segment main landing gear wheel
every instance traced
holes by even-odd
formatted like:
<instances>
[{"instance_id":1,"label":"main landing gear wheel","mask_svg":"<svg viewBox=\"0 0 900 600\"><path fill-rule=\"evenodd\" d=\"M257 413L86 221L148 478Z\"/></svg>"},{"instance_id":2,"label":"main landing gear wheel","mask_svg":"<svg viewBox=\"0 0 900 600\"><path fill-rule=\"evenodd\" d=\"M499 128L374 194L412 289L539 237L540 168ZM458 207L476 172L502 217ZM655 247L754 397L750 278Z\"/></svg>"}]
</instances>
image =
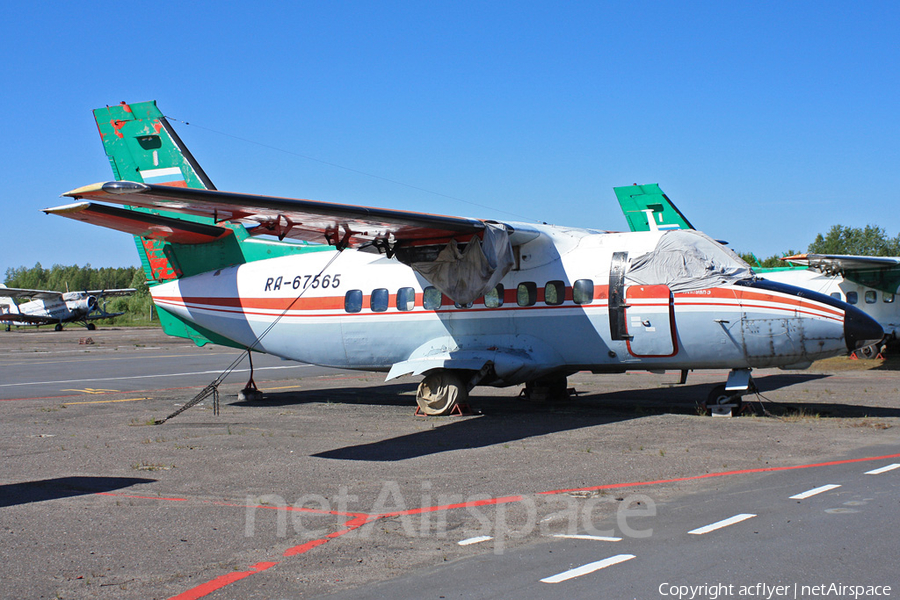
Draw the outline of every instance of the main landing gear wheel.
<instances>
[{"instance_id":1,"label":"main landing gear wheel","mask_svg":"<svg viewBox=\"0 0 900 600\"><path fill-rule=\"evenodd\" d=\"M63 327L61 323L57 323L54 328L54 330L58 332L63 330Z\"/></svg>"},{"instance_id":2,"label":"main landing gear wheel","mask_svg":"<svg viewBox=\"0 0 900 600\"><path fill-rule=\"evenodd\" d=\"M92 331L96 330L96 325L93 323L89 323L86 325L86 329L90 331Z\"/></svg>"},{"instance_id":3,"label":"main landing gear wheel","mask_svg":"<svg viewBox=\"0 0 900 600\"><path fill-rule=\"evenodd\" d=\"M757 393L758 389L753 381L751 380L746 390L730 391L726 391L726 384L721 384L714 387L710 392L705 402L700 402L700 408L704 414L708 414L715 407L725 405L733 405L732 414L737 415L743 411L744 407L743 397L744 395Z\"/></svg>"},{"instance_id":4,"label":"main landing gear wheel","mask_svg":"<svg viewBox=\"0 0 900 600\"><path fill-rule=\"evenodd\" d=\"M457 404L466 402L468 398L468 390L466 384L461 375L450 370L438 370L427 375L418 386L416 401L421 412L428 416L442 416L450 414Z\"/></svg>"}]
</instances>

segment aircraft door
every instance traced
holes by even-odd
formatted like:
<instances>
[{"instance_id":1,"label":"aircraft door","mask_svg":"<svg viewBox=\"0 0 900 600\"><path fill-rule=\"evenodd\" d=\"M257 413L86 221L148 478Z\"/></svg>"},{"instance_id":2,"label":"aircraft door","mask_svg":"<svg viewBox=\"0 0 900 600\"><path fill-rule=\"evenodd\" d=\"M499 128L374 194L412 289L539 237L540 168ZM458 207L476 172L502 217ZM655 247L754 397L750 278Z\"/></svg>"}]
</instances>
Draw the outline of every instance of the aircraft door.
<instances>
[{"instance_id":1,"label":"aircraft door","mask_svg":"<svg viewBox=\"0 0 900 600\"><path fill-rule=\"evenodd\" d=\"M667 285L634 285L626 288L625 324L628 334L626 338L629 353L637 357L669 357L677 354L677 344L675 336L674 299Z\"/></svg>"},{"instance_id":2,"label":"aircraft door","mask_svg":"<svg viewBox=\"0 0 900 600\"><path fill-rule=\"evenodd\" d=\"M624 340L629 338L625 321L625 311L626 307L625 296L625 273L627 269L628 252L614 252L612 256L610 268L608 306L610 332L612 340Z\"/></svg>"}]
</instances>

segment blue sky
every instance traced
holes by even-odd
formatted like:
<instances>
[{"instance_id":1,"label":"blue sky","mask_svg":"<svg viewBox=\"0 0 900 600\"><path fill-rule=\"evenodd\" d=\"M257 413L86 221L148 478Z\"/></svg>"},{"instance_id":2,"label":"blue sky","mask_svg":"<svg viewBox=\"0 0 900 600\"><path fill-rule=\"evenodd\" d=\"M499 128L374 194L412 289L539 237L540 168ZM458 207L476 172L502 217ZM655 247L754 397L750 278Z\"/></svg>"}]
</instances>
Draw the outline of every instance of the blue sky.
<instances>
[{"instance_id":1,"label":"blue sky","mask_svg":"<svg viewBox=\"0 0 900 600\"><path fill-rule=\"evenodd\" d=\"M891 237L900 233L900 133L898 111L900 92L900 4L893 2L316 2L274 3L263 0L251 3L161 2L32 2L8 8L0 25L3 131L4 235L0 237L0 279L9 267L62 264L124 266L140 264L130 236L40 213L41 208L62 204L61 192L112 177L90 110L121 101L156 100L219 189L504 220L521 220L619 230L627 227L611 188L632 183L658 183L699 230L763 257L790 249L801 250L833 225L881 225Z\"/></svg>"}]
</instances>

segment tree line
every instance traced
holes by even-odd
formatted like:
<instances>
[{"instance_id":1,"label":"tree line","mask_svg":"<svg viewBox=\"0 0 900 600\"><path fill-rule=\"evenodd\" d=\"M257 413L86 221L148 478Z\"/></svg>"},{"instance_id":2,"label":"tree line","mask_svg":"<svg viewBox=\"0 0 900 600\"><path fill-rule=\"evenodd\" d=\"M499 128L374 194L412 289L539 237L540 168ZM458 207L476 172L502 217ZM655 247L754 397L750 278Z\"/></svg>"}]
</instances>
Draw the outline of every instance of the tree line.
<instances>
[{"instance_id":1,"label":"tree line","mask_svg":"<svg viewBox=\"0 0 900 600\"><path fill-rule=\"evenodd\" d=\"M89 264L82 267L55 265L48 269L38 263L33 267L8 268L6 272L4 282L7 287L16 288L59 291L61 292L129 288L137 289L134 295L126 297L110 298L104 307L109 312L125 312L125 314L113 320L100 320L98 324L108 324L114 322L121 325L159 325L152 311L152 301L144 273L140 267L102 268L94 268Z\"/></svg>"}]
</instances>

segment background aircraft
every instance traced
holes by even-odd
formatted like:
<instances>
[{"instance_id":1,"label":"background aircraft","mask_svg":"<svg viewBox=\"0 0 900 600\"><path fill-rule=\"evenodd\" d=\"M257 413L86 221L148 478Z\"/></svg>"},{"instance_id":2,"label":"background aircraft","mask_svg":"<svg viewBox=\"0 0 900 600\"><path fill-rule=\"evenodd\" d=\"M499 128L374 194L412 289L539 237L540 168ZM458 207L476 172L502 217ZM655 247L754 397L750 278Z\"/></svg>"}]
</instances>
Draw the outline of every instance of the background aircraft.
<instances>
[{"instance_id":1,"label":"background aircraft","mask_svg":"<svg viewBox=\"0 0 900 600\"><path fill-rule=\"evenodd\" d=\"M770 280L809 289L855 305L878 321L882 327L887 342L896 342L900 334L900 303L895 302L895 295L900 285L900 257L885 257L809 254L784 257L783 260L794 265L774 268L754 268L754 272ZM638 231L681 229L694 229L690 223L656 184L617 187L613 188L631 230ZM872 348L866 348L864 354L872 354Z\"/></svg>"},{"instance_id":2,"label":"background aircraft","mask_svg":"<svg viewBox=\"0 0 900 600\"><path fill-rule=\"evenodd\" d=\"M117 181L86 186L64 194L77 202L44 211L134 234L160 319L166 333L253 350L318 365L388 372L388 379L407 374L424 375L416 400L425 414L449 414L475 385L524 385L531 396L565 395L567 375L579 371L731 369L727 384L710 394L714 401L732 400L751 389L750 370L755 367L802 366L882 337L879 325L850 305L796 288L757 280L746 263L725 247L696 231L618 233L548 225L494 221L217 191L153 102L99 108L93 113Z\"/></svg>"},{"instance_id":3,"label":"background aircraft","mask_svg":"<svg viewBox=\"0 0 900 600\"><path fill-rule=\"evenodd\" d=\"M55 324L55 331L61 331L64 323L74 322L82 324L89 330L96 330L96 325L90 321L100 319L111 318L125 314L122 312L108 313L99 301L107 297L132 295L136 290L131 288L125 289L99 290L76 292L60 292L48 290L38 290L9 288L0 283L0 323L6 323L9 331L9 325L22 323L36 325ZM32 299L18 305L15 299Z\"/></svg>"}]
</instances>

